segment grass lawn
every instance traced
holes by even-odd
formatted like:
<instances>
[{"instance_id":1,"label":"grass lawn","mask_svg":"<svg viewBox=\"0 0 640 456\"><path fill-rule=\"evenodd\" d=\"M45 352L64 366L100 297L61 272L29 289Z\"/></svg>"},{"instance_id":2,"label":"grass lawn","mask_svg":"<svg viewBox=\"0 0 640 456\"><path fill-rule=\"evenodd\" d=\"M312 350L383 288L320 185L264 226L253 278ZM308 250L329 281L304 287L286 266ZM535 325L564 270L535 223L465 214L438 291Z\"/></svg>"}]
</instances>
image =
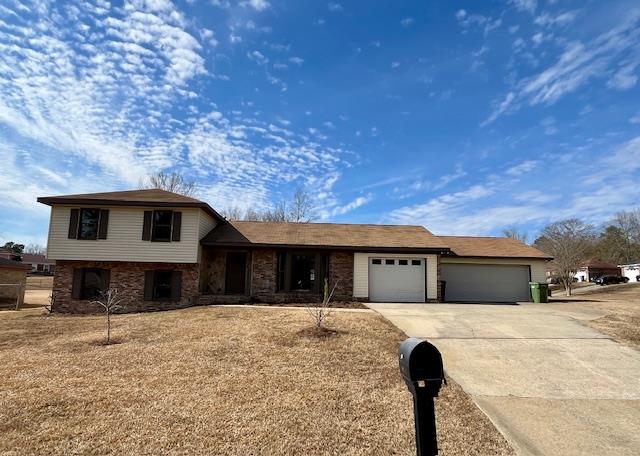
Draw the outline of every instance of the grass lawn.
<instances>
[{"instance_id":1,"label":"grass lawn","mask_svg":"<svg viewBox=\"0 0 640 456\"><path fill-rule=\"evenodd\" d=\"M396 357L397 344L405 337L374 312L336 312L330 324L341 333L321 341L298 334L310 324L304 310L206 307L158 313L119 315L114 318L114 334L119 344L107 346L98 344L104 334L102 316L46 316L42 309L0 312L0 454L168 454L239 455L264 454L361 455L414 454L412 400L400 377ZM440 446L444 455L514 454L503 438L456 384L449 382L437 403Z\"/></svg>"}]
</instances>

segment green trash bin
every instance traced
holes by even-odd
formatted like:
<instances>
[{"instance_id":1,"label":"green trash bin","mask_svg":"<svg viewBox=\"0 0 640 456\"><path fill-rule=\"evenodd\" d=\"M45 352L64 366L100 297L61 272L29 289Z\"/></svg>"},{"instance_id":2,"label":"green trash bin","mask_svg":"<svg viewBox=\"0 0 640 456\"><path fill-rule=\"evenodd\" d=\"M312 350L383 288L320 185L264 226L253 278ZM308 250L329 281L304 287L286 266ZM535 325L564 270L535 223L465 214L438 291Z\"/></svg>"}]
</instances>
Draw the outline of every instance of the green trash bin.
<instances>
[{"instance_id":1,"label":"green trash bin","mask_svg":"<svg viewBox=\"0 0 640 456\"><path fill-rule=\"evenodd\" d=\"M538 303L548 303L548 292L549 294L548 284L535 282L530 282L530 289L533 302Z\"/></svg>"}]
</instances>

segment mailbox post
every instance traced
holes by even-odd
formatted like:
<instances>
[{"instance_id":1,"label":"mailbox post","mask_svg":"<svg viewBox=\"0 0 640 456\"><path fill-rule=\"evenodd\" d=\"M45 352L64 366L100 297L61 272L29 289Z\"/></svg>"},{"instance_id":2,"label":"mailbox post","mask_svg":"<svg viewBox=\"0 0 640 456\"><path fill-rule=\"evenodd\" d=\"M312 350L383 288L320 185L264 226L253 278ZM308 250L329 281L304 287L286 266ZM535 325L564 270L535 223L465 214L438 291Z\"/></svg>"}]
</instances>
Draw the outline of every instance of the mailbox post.
<instances>
[{"instance_id":1,"label":"mailbox post","mask_svg":"<svg viewBox=\"0 0 640 456\"><path fill-rule=\"evenodd\" d=\"M441 354L436 347L424 340L416 338L409 338L400 345L399 352L399 363L401 373L409 390L413 394L417 456L438 456L438 451L436 430L434 398L438 395L444 379L444 372Z\"/></svg>"}]
</instances>

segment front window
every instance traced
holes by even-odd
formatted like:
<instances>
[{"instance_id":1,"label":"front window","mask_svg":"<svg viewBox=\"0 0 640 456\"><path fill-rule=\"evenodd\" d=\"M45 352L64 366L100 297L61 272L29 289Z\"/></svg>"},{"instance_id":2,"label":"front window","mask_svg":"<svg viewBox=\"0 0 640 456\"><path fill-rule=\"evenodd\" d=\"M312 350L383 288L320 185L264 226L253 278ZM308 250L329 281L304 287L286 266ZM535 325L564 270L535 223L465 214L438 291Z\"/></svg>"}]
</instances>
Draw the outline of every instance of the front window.
<instances>
[{"instance_id":1,"label":"front window","mask_svg":"<svg viewBox=\"0 0 640 456\"><path fill-rule=\"evenodd\" d=\"M154 276L153 293L153 299L157 300L170 299L172 298L172 281L173 271L165 271L159 270L155 272Z\"/></svg>"},{"instance_id":2,"label":"front window","mask_svg":"<svg viewBox=\"0 0 640 456\"><path fill-rule=\"evenodd\" d=\"M107 284L103 283L103 279L104 275L101 269L84 269L83 272L81 294L81 299L95 299L100 297L102 293L106 290Z\"/></svg>"},{"instance_id":3,"label":"front window","mask_svg":"<svg viewBox=\"0 0 640 456\"><path fill-rule=\"evenodd\" d=\"M93 240L97 239L98 231L99 218L100 210L95 208L87 208L81 209L80 214L78 237L78 239L89 240Z\"/></svg>"},{"instance_id":4,"label":"front window","mask_svg":"<svg viewBox=\"0 0 640 456\"><path fill-rule=\"evenodd\" d=\"M316 260L315 255L297 255L295 254L291 256L291 291L310 291L314 289L316 270Z\"/></svg>"},{"instance_id":5,"label":"front window","mask_svg":"<svg viewBox=\"0 0 640 456\"><path fill-rule=\"evenodd\" d=\"M167 242L171 240L172 221L173 215L173 211L168 211L160 210L153 212L153 220L152 237L152 241L165 241Z\"/></svg>"},{"instance_id":6,"label":"front window","mask_svg":"<svg viewBox=\"0 0 640 456\"><path fill-rule=\"evenodd\" d=\"M277 290L287 292L318 292L324 277L327 273L328 269L328 258L326 255L307 252L282 252L278 254L277 275Z\"/></svg>"}]
</instances>

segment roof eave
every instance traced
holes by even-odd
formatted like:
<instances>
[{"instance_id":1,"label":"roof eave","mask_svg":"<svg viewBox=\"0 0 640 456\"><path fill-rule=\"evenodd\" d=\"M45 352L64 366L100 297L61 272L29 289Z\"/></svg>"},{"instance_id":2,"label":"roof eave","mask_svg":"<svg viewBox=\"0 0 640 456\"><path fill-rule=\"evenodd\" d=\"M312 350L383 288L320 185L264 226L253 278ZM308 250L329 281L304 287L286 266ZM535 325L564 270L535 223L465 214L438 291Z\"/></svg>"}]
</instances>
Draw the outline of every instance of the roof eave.
<instances>
[{"instance_id":1,"label":"roof eave","mask_svg":"<svg viewBox=\"0 0 640 456\"><path fill-rule=\"evenodd\" d=\"M38 197L37 202L50 206L57 204L78 205L120 206L164 207L198 208L201 209L222 223L227 223L227 220L205 202L177 202L155 201L123 201L103 199L78 198L48 197Z\"/></svg>"},{"instance_id":2,"label":"roof eave","mask_svg":"<svg viewBox=\"0 0 640 456\"><path fill-rule=\"evenodd\" d=\"M204 237L200 242L202 246L211 247L233 248L272 249L331 250L339 250L369 253L381 253L392 252L399 253L403 252L410 253L419 253L442 254L448 253L449 249L445 247L400 247L378 246L356 246L334 245L285 244L254 243L248 242L243 242L239 243L208 241Z\"/></svg>"}]
</instances>

